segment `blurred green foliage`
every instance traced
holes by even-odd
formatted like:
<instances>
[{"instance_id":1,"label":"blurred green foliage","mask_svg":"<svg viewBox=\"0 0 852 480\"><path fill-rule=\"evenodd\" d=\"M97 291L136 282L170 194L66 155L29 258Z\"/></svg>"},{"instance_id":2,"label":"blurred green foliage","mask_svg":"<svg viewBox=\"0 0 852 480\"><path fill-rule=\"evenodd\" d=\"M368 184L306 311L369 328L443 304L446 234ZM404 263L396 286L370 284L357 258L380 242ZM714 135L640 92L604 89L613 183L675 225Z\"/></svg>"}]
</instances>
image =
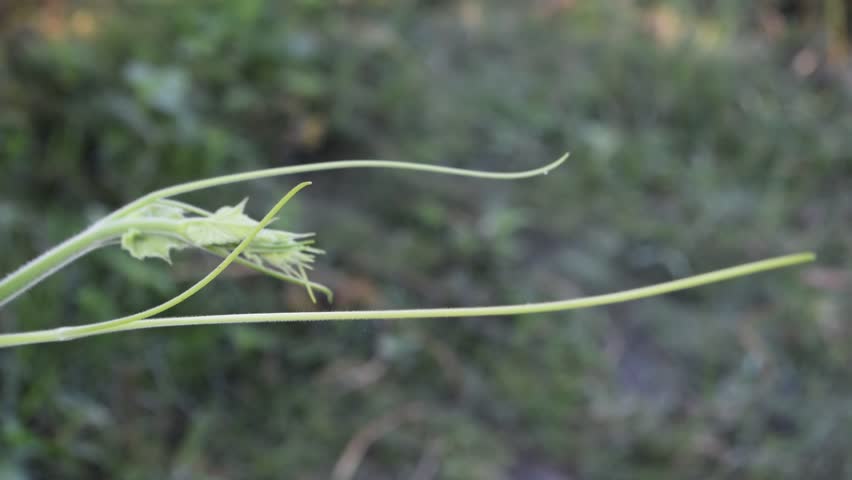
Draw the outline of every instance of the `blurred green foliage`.
<instances>
[{"instance_id":1,"label":"blurred green foliage","mask_svg":"<svg viewBox=\"0 0 852 480\"><path fill-rule=\"evenodd\" d=\"M841 53L845 34L799 2L677 1L301 1L49 0L0 5L0 245L0 271L9 271L111 209L152 189L189 179L285 163L367 156L500 169L521 169L544 163L570 148L570 163L547 177L509 184L373 171L321 174L284 218L300 231L314 230L327 254L316 278L337 289L337 308L464 305L519 302L611 291L795 250L816 249L820 265L610 308L520 319L199 328L143 332L0 352L0 478L328 478L345 461L357 461L357 478L503 478L515 480L622 478L852 478L852 386L849 311L852 208L852 125L849 70ZM185 254L173 269L110 250L87 256L0 312L0 329L12 331L106 319L150 306L205 273L212 260ZM215 313L312 308L299 290L236 269L175 313ZM259 210L295 178L209 191L193 199L214 208L250 195ZM350 454L364 438L370 439L365 456ZM826 0L836 12L849 3Z\"/></svg>"}]
</instances>

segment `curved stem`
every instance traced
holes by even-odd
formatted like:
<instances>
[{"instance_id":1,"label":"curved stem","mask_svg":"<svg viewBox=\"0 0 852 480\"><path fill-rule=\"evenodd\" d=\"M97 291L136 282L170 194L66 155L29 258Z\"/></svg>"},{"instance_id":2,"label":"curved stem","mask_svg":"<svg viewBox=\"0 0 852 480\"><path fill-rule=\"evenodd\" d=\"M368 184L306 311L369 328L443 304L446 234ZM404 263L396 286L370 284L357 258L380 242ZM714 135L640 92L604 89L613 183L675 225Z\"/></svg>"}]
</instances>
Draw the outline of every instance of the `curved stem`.
<instances>
[{"instance_id":1,"label":"curved stem","mask_svg":"<svg viewBox=\"0 0 852 480\"><path fill-rule=\"evenodd\" d=\"M127 215L158 200L208 188L229 184L271 177L330 170L361 168L383 168L399 170L411 170L485 179L510 180L526 178L546 174L566 161L570 153L566 154L547 165L535 169L516 172L492 172L406 162L382 160L349 160L313 163L314 164L278 167L216 177L176 185L152 192L123 207L100 221L106 221Z\"/></svg>"},{"instance_id":2,"label":"curved stem","mask_svg":"<svg viewBox=\"0 0 852 480\"><path fill-rule=\"evenodd\" d=\"M813 261L816 257L811 253L799 253L745 264L681 279L619 292L557 301L497 306L448 308L325 312L287 312L283 313L181 317L148 320L122 330L171 326L201 325L221 323L239 323L348 320L446 318L518 315L580 309L617 303L651 297L775 269Z\"/></svg>"},{"instance_id":3,"label":"curved stem","mask_svg":"<svg viewBox=\"0 0 852 480\"><path fill-rule=\"evenodd\" d=\"M48 276L80 257L116 239L129 229L136 228L142 230L172 232L175 225L171 222L159 220L127 220L94 225L58 245L4 277L0 281L0 308Z\"/></svg>"}]
</instances>

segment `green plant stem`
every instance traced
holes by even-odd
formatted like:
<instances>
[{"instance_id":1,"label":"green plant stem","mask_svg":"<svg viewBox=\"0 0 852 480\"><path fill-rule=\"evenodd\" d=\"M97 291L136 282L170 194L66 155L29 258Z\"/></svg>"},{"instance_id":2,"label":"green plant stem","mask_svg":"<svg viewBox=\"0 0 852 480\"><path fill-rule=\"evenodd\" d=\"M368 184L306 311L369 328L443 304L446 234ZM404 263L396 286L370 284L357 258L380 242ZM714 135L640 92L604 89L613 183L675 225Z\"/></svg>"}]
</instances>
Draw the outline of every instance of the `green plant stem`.
<instances>
[{"instance_id":1,"label":"green plant stem","mask_svg":"<svg viewBox=\"0 0 852 480\"><path fill-rule=\"evenodd\" d=\"M130 229L161 232L167 234L174 233L178 223L160 220L124 220L107 223L99 223L70 238L21 267L0 280L0 308L45 278L85 254L113 241Z\"/></svg>"},{"instance_id":2,"label":"green plant stem","mask_svg":"<svg viewBox=\"0 0 852 480\"><path fill-rule=\"evenodd\" d=\"M313 163L314 164L278 167L216 177L176 185L152 192L128 204L100 221L108 221L125 216L154 202L163 199L191 192L223 185L279 176L330 170L362 168L382 168L400 170L411 170L450 175L485 179L504 180L511 180L527 178L539 175L545 175L566 161L570 154L566 152L562 157L547 165L535 169L517 172L492 172L457 168L426 164L384 160L349 160Z\"/></svg>"},{"instance_id":3,"label":"green plant stem","mask_svg":"<svg viewBox=\"0 0 852 480\"><path fill-rule=\"evenodd\" d=\"M754 262L655 285L607 294L557 301L497 306L475 307L331 312L294 312L176 317L142 320L101 329L86 335L91 335L160 327L236 324L272 322L321 321L444 318L520 315L570 310L606 305L651 297L775 269L782 268L813 261L816 257L813 253L805 252ZM66 340L67 327L37 332L0 336L0 346L8 346ZM38 335L35 337L23 337L26 335Z\"/></svg>"},{"instance_id":4,"label":"green plant stem","mask_svg":"<svg viewBox=\"0 0 852 480\"><path fill-rule=\"evenodd\" d=\"M225 258L221 263L203 278L192 286L173 298L156 306L141 312L116 319L84 325L13 334L0 335L0 348L30 344L69 340L109 332L161 313L186 300L206 286L229 266L249 245L260 231L274 221L274 217L292 197L302 189L311 184L311 182L302 182L287 193Z\"/></svg>"}]
</instances>

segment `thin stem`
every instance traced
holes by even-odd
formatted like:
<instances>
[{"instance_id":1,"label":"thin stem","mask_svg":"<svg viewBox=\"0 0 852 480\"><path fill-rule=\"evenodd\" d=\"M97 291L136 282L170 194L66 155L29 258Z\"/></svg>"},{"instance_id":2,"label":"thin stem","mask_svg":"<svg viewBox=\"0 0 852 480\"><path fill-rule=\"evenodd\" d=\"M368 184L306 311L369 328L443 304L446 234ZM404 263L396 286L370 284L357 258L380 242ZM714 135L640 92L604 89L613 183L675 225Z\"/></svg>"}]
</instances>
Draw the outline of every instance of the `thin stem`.
<instances>
[{"instance_id":1,"label":"thin stem","mask_svg":"<svg viewBox=\"0 0 852 480\"><path fill-rule=\"evenodd\" d=\"M449 318L520 315L580 309L623 302L660 295L775 269L787 267L813 261L816 257L813 253L805 252L754 262L655 285L613 293L558 301L498 306L449 308L325 312L294 312L176 317L142 320L95 332L99 334L150 328L223 324L235 324L273 322L365 320L388 319ZM4 336L0 336L0 346L20 345L20 342L6 343ZM57 339L56 330L44 332L45 338ZM10 336L27 334L14 334Z\"/></svg>"},{"instance_id":2,"label":"thin stem","mask_svg":"<svg viewBox=\"0 0 852 480\"><path fill-rule=\"evenodd\" d=\"M486 179L505 180L521 179L546 174L566 161L570 154L568 152L554 162L535 169L517 172L492 172L457 168L435 165L383 160L348 160L316 163L305 165L278 167L216 177L180 184L152 192L123 207L100 221L106 221L125 216L158 200L204 189L235 183L271 177L329 170L361 168L384 168L400 170L410 170Z\"/></svg>"},{"instance_id":3,"label":"thin stem","mask_svg":"<svg viewBox=\"0 0 852 480\"><path fill-rule=\"evenodd\" d=\"M71 327L62 327L54 329L14 334L0 335L0 347L5 347L68 340L109 332L161 313L183 302L202 289L225 270L249 245L260 231L274 221L277 213L292 197L302 189L311 184L311 182L303 182L295 187L282 198L219 265L198 282L175 297L159 305L135 314L112 320Z\"/></svg>"},{"instance_id":4,"label":"thin stem","mask_svg":"<svg viewBox=\"0 0 852 480\"><path fill-rule=\"evenodd\" d=\"M148 320L125 330L170 326L215 324L239 318L238 323L246 323L280 321L318 321L343 320L445 318L518 315L580 309L617 303L651 297L761 272L813 261L816 257L811 253L799 253L745 264L681 279L619 292L557 301L497 306L475 307L390 310L322 312L287 312L283 313L181 317Z\"/></svg>"}]
</instances>

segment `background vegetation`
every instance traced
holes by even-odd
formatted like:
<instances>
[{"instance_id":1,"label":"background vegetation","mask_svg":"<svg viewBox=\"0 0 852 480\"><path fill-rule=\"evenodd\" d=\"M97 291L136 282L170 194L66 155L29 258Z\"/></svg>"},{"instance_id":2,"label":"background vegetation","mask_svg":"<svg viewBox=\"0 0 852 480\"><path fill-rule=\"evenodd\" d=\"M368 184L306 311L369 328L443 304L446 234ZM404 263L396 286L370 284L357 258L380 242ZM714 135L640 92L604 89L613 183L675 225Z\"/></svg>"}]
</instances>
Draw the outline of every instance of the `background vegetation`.
<instances>
[{"instance_id":1,"label":"background vegetation","mask_svg":"<svg viewBox=\"0 0 852 480\"><path fill-rule=\"evenodd\" d=\"M151 189L186 180L267 166L359 157L388 158L500 170L533 168L571 149L570 164L546 177L509 184L377 171L312 174L315 186L287 207L286 220L295 231L316 231L326 254L315 277L338 292L334 308L446 306L518 302L612 291L791 251L815 249L819 265L609 308L527 318L171 329L118 335L0 352L0 479L83 478L511 479L852 478L852 331L848 317L852 287L852 75L847 38L851 4L843 0L687 1L486 0L442 1L25 0L0 3L0 272L7 272L105 213ZM11 331L102 320L151 306L206 273L213 259L185 253L172 269L160 261L139 262L115 249L92 254L0 311L0 330ZM237 268L176 311L181 314L314 309L299 289ZM192 197L212 209L250 195L257 215L298 180L290 178L224 188Z\"/></svg>"}]
</instances>

